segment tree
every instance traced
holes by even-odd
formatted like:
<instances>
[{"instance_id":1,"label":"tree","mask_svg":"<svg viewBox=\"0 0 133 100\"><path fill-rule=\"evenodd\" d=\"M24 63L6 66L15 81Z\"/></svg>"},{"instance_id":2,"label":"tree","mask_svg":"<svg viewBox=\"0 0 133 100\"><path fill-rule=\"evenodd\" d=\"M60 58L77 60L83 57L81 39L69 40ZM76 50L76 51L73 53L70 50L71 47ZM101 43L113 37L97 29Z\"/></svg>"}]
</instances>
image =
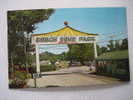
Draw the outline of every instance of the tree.
<instances>
[{"instance_id":1,"label":"tree","mask_svg":"<svg viewBox=\"0 0 133 100\"><path fill-rule=\"evenodd\" d=\"M109 49L109 51L113 51L115 49L115 45L113 40L110 40L108 45L107 46Z\"/></svg>"},{"instance_id":2,"label":"tree","mask_svg":"<svg viewBox=\"0 0 133 100\"><path fill-rule=\"evenodd\" d=\"M40 54L40 59L41 61L46 60L48 60L54 65L56 61L60 60L60 55L62 54L55 54L48 52L44 52Z\"/></svg>"},{"instance_id":3,"label":"tree","mask_svg":"<svg viewBox=\"0 0 133 100\"><path fill-rule=\"evenodd\" d=\"M27 53L30 54L27 52L31 50L30 37L30 33L32 33L37 27L35 26L39 23L43 22L44 20L48 20L51 15L52 13L53 15L54 10L52 9L41 9L39 10L22 10L12 11L8 11L8 44L9 52L8 50L9 58L9 66L12 67L15 65L13 64L25 64L25 65L29 62L27 62L29 57L27 57Z\"/></svg>"},{"instance_id":4,"label":"tree","mask_svg":"<svg viewBox=\"0 0 133 100\"><path fill-rule=\"evenodd\" d=\"M128 39L126 38L122 40L121 50L122 49L128 49Z\"/></svg>"},{"instance_id":5,"label":"tree","mask_svg":"<svg viewBox=\"0 0 133 100\"><path fill-rule=\"evenodd\" d=\"M122 43L119 42L119 40L110 40L108 45L106 46L110 49L108 51L122 50L128 49L128 42L127 38L123 39L122 38Z\"/></svg>"},{"instance_id":6,"label":"tree","mask_svg":"<svg viewBox=\"0 0 133 100\"><path fill-rule=\"evenodd\" d=\"M115 40L115 50L121 50L121 43L120 45L119 40Z\"/></svg>"},{"instance_id":7,"label":"tree","mask_svg":"<svg viewBox=\"0 0 133 100\"><path fill-rule=\"evenodd\" d=\"M108 51L107 47L99 47L99 45L97 45L98 56L102 54L102 53L106 53Z\"/></svg>"},{"instance_id":8,"label":"tree","mask_svg":"<svg viewBox=\"0 0 133 100\"><path fill-rule=\"evenodd\" d=\"M70 44L68 45L69 49L69 51L67 55L67 59L71 61L71 62L74 61L80 61L82 65L83 64L84 66L84 61L93 60L94 58L94 49L93 51L94 47L93 49L93 44L89 44L85 43L87 44L71 44L73 45Z\"/></svg>"}]
</instances>

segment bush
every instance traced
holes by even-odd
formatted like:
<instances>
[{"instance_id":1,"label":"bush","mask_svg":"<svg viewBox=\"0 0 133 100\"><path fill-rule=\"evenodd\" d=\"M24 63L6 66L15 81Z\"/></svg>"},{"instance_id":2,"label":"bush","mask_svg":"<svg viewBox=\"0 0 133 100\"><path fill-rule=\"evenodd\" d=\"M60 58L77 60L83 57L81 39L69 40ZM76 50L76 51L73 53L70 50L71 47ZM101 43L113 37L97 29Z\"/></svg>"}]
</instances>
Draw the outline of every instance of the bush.
<instances>
[{"instance_id":1,"label":"bush","mask_svg":"<svg viewBox=\"0 0 133 100\"><path fill-rule=\"evenodd\" d=\"M117 74L120 75L126 75L127 74L126 70L122 69L117 69Z\"/></svg>"},{"instance_id":2,"label":"bush","mask_svg":"<svg viewBox=\"0 0 133 100\"><path fill-rule=\"evenodd\" d=\"M97 66L96 69L96 73L100 75L103 75L110 76L118 78L122 80L130 80L129 69L129 65L127 60L117 60L119 61L115 61L110 64L111 65L105 66Z\"/></svg>"},{"instance_id":3,"label":"bush","mask_svg":"<svg viewBox=\"0 0 133 100\"><path fill-rule=\"evenodd\" d=\"M64 68L68 68L69 66L69 62L67 61L60 61L58 65L56 65L57 69Z\"/></svg>"},{"instance_id":4,"label":"bush","mask_svg":"<svg viewBox=\"0 0 133 100\"><path fill-rule=\"evenodd\" d=\"M24 80L28 77L27 76L26 72L15 71L14 74L15 78L19 80Z\"/></svg>"},{"instance_id":5,"label":"bush","mask_svg":"<svg viewBox=\"0 0 133 100\"><path fill-rule=\"evenodd\" d=\"M56 67L53 65L41 65L40 68L41 72L52 71L56 70Z\"/></svg>"},{"instance_id":6,"label":"bush","mask_svg":"<svg viewBox=\"0 0 133 100\"><path fill-rule=\"evenodd\" d=\"M27 68L29 69L29 73L34 74L32 73L36 73L36 66L31 66L33 67Z\"/></svg>"},{"instance_id":7,"label":"bush","mask_svg":"<svg viewBox=\"0 0 133 100\"><path fill-rule=\"evenodd\" d=\"M9 85L9 88L24 88L26 85L26 81L18 80L15 79L13 80L12 81Z\"/></svg>"},{"instance_id":8,"label":"bush","mask_svg":"<svg viewBox=\"0 0 133 100\"><path fill-rule=\"evenodd\" d=\"M27 73L26 72L16 71L14 73L14 79L10 79L11 81L9 85L10 88L24 88L22 87L26 86Z\"/></svg>"}]
</instances>

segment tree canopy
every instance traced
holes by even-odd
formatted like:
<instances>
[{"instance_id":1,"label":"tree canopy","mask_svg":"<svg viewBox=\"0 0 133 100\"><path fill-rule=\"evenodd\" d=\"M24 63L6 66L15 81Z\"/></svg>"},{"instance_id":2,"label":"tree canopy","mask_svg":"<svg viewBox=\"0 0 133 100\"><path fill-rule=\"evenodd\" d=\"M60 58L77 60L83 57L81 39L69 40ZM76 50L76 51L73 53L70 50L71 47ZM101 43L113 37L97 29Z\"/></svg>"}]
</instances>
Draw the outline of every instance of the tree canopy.
<instances>
[{"instance_id":1,"label":"tree canopy","mask_svg":"<svg viewBox=\"0 0 133 100\"><path fill-rule=\"evenodd\" d=\"M122 41L118 40L110 40L108 45L106 46L101 47L97 46L98 50L98 55L100 55L107 52L117 51L126 50L128 49L128 39L126 38L124 39L120 40Z\"/></svg>"},{"instance_id":2,"label":"tree canopy","mask_svg":"<svg viewBox=\"0 0 133 100\"><path fill-rule=\"evenodd\" d=\"M33 46L31 46L30 41L30 33L34 33L32 32L37 28L37 24L49 19L50 16L54 13L54 9L39 9L37 10L20 10L12 11L8 11L8 42L9 54L8 52L9 56L9 63L10 65L17 64L25 64L28 58L27 57L28 53L29 55L29 50L33 50L32 49Z\"/></svg>"},{"instance_id":3,"label":"tree canopy","mask_svg":"<svg viewBox=\"0 0 133 100\"><path fill-rule=\"evenodd\" d=\"M75 60L76 61L80 61L83 65L84 63L84 61L93 60L94 58L94 52L93 48L94 50L93 43L91 44L85 43L87 44L76 44L68 45L69 49L69 51L67 55L67 59L71 60L69 61Z\"/></svg>"}]
</instances>

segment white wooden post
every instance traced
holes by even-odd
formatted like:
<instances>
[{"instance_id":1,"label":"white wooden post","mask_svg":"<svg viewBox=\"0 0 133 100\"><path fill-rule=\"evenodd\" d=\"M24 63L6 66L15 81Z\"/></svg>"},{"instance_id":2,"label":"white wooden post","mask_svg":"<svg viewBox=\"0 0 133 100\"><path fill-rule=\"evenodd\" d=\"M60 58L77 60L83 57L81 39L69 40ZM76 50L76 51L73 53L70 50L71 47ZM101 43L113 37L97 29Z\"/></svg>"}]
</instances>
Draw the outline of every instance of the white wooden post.
<instances>
[{"instance_id":1,"label":"white wooden post","mask_svg":"<svg viewBox=\"0 0 133 100\"><path fill-rule=\"evenodd\" d=\"M97 50L96 41L94 41L94 57L97 58Z\"/></svg>"},{"instance_id":2,"label":"white wooden post","mask_svg":"<svg viewBox=\"0 0 133 100\"><path fill-rule=\"evenodd\" d=\"M39 54L39 50L37 42L35 45L36 49L36 72L39 73L40 73L40 63Z\"/></svg>"}]
</instances>

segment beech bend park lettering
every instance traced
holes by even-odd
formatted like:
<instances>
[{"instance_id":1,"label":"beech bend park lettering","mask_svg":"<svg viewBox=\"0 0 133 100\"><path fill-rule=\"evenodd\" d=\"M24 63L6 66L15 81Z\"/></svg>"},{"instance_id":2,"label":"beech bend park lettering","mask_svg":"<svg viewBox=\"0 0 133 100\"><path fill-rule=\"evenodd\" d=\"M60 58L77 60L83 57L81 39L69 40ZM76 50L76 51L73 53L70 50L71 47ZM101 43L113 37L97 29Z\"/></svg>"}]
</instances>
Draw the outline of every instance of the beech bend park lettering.
<instances>
[{"instance_id":1,"label":"beech bend park lettering","mask_svg":"<svg viewBox=\"0 0 133 100\"><path fill-rule=\"evenodd\" d=\"M36 40L37 43L46 42L88 42L96 40L93 38L95 37L37 37Z\"/></svg>"}]
</instances>

